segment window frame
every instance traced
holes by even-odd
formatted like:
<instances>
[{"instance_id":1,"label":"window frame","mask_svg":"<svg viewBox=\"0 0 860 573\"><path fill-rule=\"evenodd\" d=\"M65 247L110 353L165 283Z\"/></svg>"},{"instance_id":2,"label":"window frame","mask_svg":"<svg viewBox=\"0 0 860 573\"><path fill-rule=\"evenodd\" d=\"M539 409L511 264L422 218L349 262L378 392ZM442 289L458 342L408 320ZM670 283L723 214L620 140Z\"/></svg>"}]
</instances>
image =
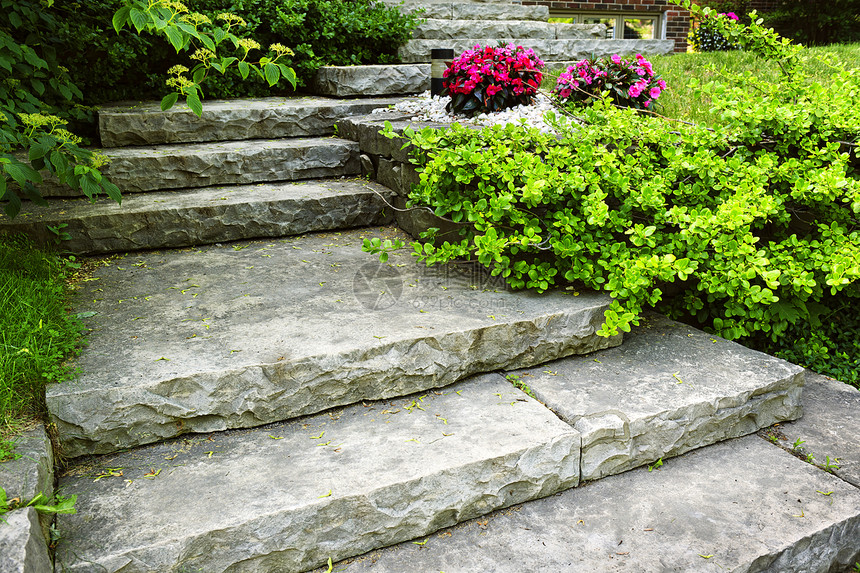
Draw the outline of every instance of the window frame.
<instances>
[{"instance_id":1,"label":"window frame","mask_svg":"<svg viewBox=\"0 0 860 573\"><path fill-rule=\"evenodd\" d=\"M649 19L653 21L653 37L644 39L663 39L664 31L662 24L662 13L646 12L627 12L605 11L600 12L590 11L556 11L554 10L550 12L550 18L573 18L575 23L581 23L586 18L598 18L604 20L615 20L612 39L617 40L623 39L624 21L632 19Z\"/></svg>"}]
</instances>

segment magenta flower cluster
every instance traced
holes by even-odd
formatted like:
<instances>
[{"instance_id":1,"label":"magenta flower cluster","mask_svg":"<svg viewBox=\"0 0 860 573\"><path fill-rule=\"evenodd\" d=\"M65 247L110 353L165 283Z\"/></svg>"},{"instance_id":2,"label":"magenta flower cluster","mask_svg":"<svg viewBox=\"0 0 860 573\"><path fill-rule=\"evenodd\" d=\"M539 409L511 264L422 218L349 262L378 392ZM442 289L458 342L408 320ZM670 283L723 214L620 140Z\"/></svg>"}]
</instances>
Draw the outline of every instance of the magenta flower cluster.
<instances>
[{"instance_id":1,"label":"magenta flower cluster","mask_svg":"<svg viewBox=\"0 0 860 573\"><path fill-rule=\"evenodd\" d=\"M488 46L484 47L478 46L471 50L467 50L455 59L443 74L443 95L451 95L451 100L447 107L449 111L470 116L476 113L497 111L523 104L531 104L541 82L544 63L536 55L533 50L510 44L497 47Z\"/></svg>"},{"instance_id":2,"label":"magenta flower cluster","mask_svg":"<svg viewBox=\"0 0 860 573\"><path fill-rule=\"evenodd\" d=\"M617 53L608 58L595 58L585 59L568 68L558 78L552 93L564 103L589 103L600 96L604 92L609 92L609 96L615 104L640 109L649 109L667 87L666 82L654 73L651 63L639 53L631 60L622 59Z\"/></svg>"}]
</instances>

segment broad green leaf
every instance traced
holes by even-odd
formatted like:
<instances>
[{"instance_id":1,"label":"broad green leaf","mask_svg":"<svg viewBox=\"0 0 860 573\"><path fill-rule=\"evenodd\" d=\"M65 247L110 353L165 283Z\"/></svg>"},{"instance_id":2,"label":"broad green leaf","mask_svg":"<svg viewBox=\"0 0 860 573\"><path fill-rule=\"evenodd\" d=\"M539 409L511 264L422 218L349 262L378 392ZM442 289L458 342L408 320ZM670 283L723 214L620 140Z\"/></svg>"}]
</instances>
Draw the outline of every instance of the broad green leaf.
<instances>
[{"instance_id":1,"label":"broad green leaf","mask_svg":"<svg viewBox=\"0 0 860 573\"><path fill-rule=\"evenodd\" d=\"M187 95L186 102L188 106L198 117L202 117L202 104L198 95L195 90Z\"/></svg>"},{"instance_id":2,"label":"broad green leaf","mask_svg":"<svg viewBox=\"0 0 860 573\"><path fill-rule=\"evenodd\" d=\"M29 160L32 161L43 158L46 155L52 150L56 143L54 139L50 137L46 138L40 138L40 140L32 144L31 145L28 154Z\"/></svg>"},{"instance_id":3,"label":"broad green leaf","mask_svg":"<svg viewBox=\"0 0 860 573\"><path fill-rule=\"evenodd\" d=\"M138 33L142 32L145 27L149 24L150 20L147 14L141 11L136 8L132 7L130 11L130 18L132 23L136 29Z\"/></svg>"},{"instance_id":4,"label":"broad green leaf","mask_svg":"<svg viewBox=\"0 0 860 573\"><path fill-rule=\"evenodd\" d=\"M47 206L48 202L43 198L41 194L38 190L31 182L27 182L22 188L27 198L31 201L37 205L42 206Z\"/></svg>"},{"instance_id":5,"label":"broad green leaf","mask_svg":"<svg viewBox=\"0 0 860 573\"><path fill-rule=\"evenodd\" d=\"M106 179L102 179L101 183L102 187L109 198L115 201L116 203L121 204L122 200L121 190L113 183Z\"/></svg>"},{"instance_id":6,"label":"broad green leaf","mask_svg":"<svg viewBox=\"0 0 860 573\"><path fill-rule=\"evenodd\" d=\"M28 181L32 181L39 184L42 180L40 174L29 166L25 164L16 161L3 164L3 168L21 187Z\"/></svg>"},{"instance_id":7,"label":"broad green leaf","mask_svg":"<svg viewBox=\"0 0 860 573\"><path fill-rule=\"evenodd\" d=\"M205 47L215 53L217 49L215 43L207 34L198 34L198 38Z\"/></svg>"},{"instance_id":8,"label":"broad green leaf","mask_svg":"<svg viewBox=\"0 0 860 573\"><path fill-rule=\"evenodd\" d=\"M92 198L98 195L100 189L99 185L95 182L89 174L84 174L80 179L81 188L83 192L87 197Z\"/></svg>"},{"instance_id":9,"label":"broad green leaf","mask_svg":"<svg viewBox=\"0 0 860 573\"><path fill-rule=\"evenodd\" d=\"M8 14L8 19L11 25L16 28L20 28L23 24L19 14L11 10Z\"/></svg>"},{"instance_id":10,"label":"broad green leaf","mask_svg":"<svg viewBox=\"0 0 860 573\"><path fill-rule=\"evenodd\" d=\"M274 64L270 63L266 63L264 67L265 78L269 86L273 86L277 83L280 78L280 70L278 66Z\"/></svg>"},{"instance_id":11,"label":"broad green leaf","mask_svg":"<svg viewBox=\"0 0 860 573\"><path fill-rule=\"evenodd\" d=\"M247 79L250 71L250 67L247 62L243 61L238 61L238 69L242 78L243 79Z\"/></svg>"},{"instance_id":12,"label":"broad green leaf","mask_svg":"<svg viewBox=\"0 0 860 573\"><path fill-rule=\"evenodd\" d=\"M9 72L13 71L12 70L12 65L11 61L7 58L0 56L0 67L4 68L5 69Z\"/></svg>"},{"instance_id":13,"label":"broad green leaf","mask_svg":"<svg viewBox=\"0 0 860 573\"><path fill-rule=\"evenodd\" d=\"M220 44L224 39L227 35L226 31L221 28L216 28L213 33L214 37L214 41L216 45Z\"/></svg>"},{"instance_id":14,"label":"broad green leaf","mask_svg":"<svg viewBox=\"0 0 860 573\"><path fill-rule=\"evenodd\" d=\"M286 79L291 85L293 89L295 89L297 80L295 71L287 65L278 63L280 69L282 77Z\"/></svg>"},{"instance_id":15,"label":"broad green leaf","mask_svg":"<svg viewBox=\"0 0 860 573\"><path fill-rule=\"evenodd\" d=\"M21 199L10 189L6 187L4 194L0 199L0 201L5 201L7 202L4 207L4 211L10 219L14 219L21 210ZM1 178L4 186L6 185L5 178Z\"/></svg>"},{"instance_id":16,"label":"broad green leaf","mask_svg":"<svg viewBox=\"0 0 860 573\"><path fill-rule=\"evenodd\" d=\"M161 101L160 107L162 111L166 111L173 107L177 101L180 93L175 92L166 95Z\"/></svg>"},{"instance_id":17,"label":"broad green leaf","mask_svg":"<svg viewBox=\"0 0 860 573\"><path fill-rule=\"evenodd\" d=\"M192 81L196 84L200 84L204 79L206 74L206 69L201 66L196 68L194 72L192 77Z\"/></svg>"},{"instance_id":18,"label":"broad green leaf","mask_svg":"<svg viewBox=\"0 0 860 573\"><path fill-rule=\"evenodd\" d=\"M183 37L181 33L177 28L172 26L167 26L164 31L169 41L178 54L183 47L184 43Z\"/></svg>"},{"instance_id":19,"label":"broad green leaf","mask_svg":"<svg viewBox=\"0 0 860 573\"><path fill-rule=\"evenodd\" d=\"M128 21L131 9L131 6L126 5L119 9L113 16L112 20L113 26L116 32L119 33L126 23Z\"/></svg>"}]
</instances>

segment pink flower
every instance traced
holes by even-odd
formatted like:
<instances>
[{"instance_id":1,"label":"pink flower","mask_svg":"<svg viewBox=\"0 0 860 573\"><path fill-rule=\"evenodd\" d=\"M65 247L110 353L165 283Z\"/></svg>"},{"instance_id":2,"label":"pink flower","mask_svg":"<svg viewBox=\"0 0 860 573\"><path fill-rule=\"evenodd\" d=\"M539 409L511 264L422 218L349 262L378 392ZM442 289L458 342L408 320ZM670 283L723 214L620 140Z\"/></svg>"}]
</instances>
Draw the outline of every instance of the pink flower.
<instances>
[{"instance_id":1,"label":"pink flower","mask_svg":"<svg viewBox=\"0 0 860 573\"><path fill-rule=\"evenodd\" d=\"M667 86L666 82L665 81L661 79L657 83L661 90L666 90Z\"/></svg>"},{"instance_id":2,"label":"pink flower","mask_svg":"<svg viewBox=\"0 0 860 573\"><path fill-rule=\"evenodd\" d=\"M629 87L628 91L628 95L633 99L637 98L641 95L642 89L638 84L634 84Z\"/></svg>"},{"instance_id":3,"label":"pink flower","mask_svg":"<svg viewBox=\"0 0 860 573\"><path fill-rule=\"evenodd\" d=\"M569 98L572 93L572 90L568 88L564 89L562 89L559 93L560 97L564 99Z\"/></svg>"},{"instance_id":4,"label":"pink flower","mask_svg":"<svg viewBox=\"0 0 860 573\"><path fill-rule=\"evenodd\" d=\"M740 19L739 18L735 13L731 12L727 13L724 14L724 15L731 19L736 21Z\"/></svg>"},{"instance_id":5,"label":"pink flower","mask_svg":"<svg viewBox=\"0 0 860 573\"><path fill-rule=\"evenodd\" d=\"M646 100L643 104L645 108L648 108L651 102L650 100Z\"/></svg>"},{"instance_id":6,"label":"pink flower","mask_svg":"<svg viewBox=\"0 0 860 573\"><path fill-rule=\"evenodd\" d=\"M491 97L498 93L498 92L502 91L502 87L494 84L490 84L486 89L486 94Z\"/></svg>"},{"instance_id":7,"label":"pink flower","mask_svg":"<svg viewBox=\"0 0 860 573\"><path fill-rule=\"evenodd\" d=\"M659 97L661 93L661 92L660 88L656 87L652 88L651 88L649 92L649 96L653 99L655 99Z\"/></svg>"},{"instance_id":8,"label":"pink flower","mask_svg":"<svg viewBox=\"0 0 860 573\"><path fill-rule=\"evenodd\" d=\"M620 64L621 63L621 59L619 55L617 54L613 54L610 59L611 59L612 62L616 64Z\"/></svg>"}]
</instances>

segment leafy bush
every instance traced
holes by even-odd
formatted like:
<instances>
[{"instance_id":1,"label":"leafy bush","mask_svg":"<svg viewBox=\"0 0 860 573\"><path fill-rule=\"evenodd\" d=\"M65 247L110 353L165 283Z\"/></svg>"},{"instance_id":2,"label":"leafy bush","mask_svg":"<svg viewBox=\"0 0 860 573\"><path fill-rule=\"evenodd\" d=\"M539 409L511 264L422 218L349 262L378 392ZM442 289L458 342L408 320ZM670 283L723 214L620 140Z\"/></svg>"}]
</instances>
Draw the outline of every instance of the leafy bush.
<instances>
[{"instance_id":1,"label":"leafy bush","mask_svg":"<svg viewBox=\"0 0 860 573\"><path fill-rule=\"evenodd\" d=\"M649 108L666 88L666 83L654 73L651 63L639 53L633 60L623 60L616 54L608 58L582 60L559 75L556 85L552 92L563 103L589 103L599 98L604 91L609 91L609 96L616 105L638 109Z\"/></svg>"},{"instance_id":2,"label":"leafy bush","mask_svg":"<svg viewBox=\"0 0 860 573\"><path fill-rule=\"evenodd\" d=\"M449 112L470 116L479 113L492 112L517 106L530 104L541 82L544 64L535 54L533 50L510 44L497 47L485 46L475 46L474 50L467 50L457 57L444 72L443 88L442 95L450 95L451 99L446 108Z\"/></svg>"},{"instance_id":3,"label":"leafy bush","mask_svg":"<svg viewBox=\"0 0 860 573\"><path fill-rule=\"evenodd\" d=\"M411 39L412 31L421 20L417 14L404 15L395 7L386 5L375 0L250 0L264 10L258 17L265 17L270 23L272 35L286 39L281 41L291 46L296 53L294 64L300 79L300 85L306 85L320 66L327 65L391 64L399 62L398 47Z\"/></svg>"},{"instance_id":4,"label":"leafy bush","mask_svg":"<svg viewBox=\"0 0 860 573\"><path fill-rule=\"evenodd\" d=\"M431 265L463 257L485 265L515 288L547 289L566 282L608 292L614 298L600 333L608 336L629 329L645 306L658 306L672 316L694 321L731 340L758 335L775 340L785 336L792 325L808 321L834 296L857 303L860 293L860 114L852 95L860 92L860 70L837 72L827 88L799 74L798 49L755 22L748 27L721 17L717 31L752 52L773 59L785 73L775 84L748 74L738 77L728 74L696 87L694 96L708 99L721 118L712 128L678 123L615 107L608 99L575 111L575 122L557 122L558 136L516 126L475 131L455 126L446 131L426 130L408 134L415 147L415 161L423 167L420 182L411 193L411 203L432 207L436 214L464 224L461 241L433 244L431 232L413 245L417 256Z\"/></svg>"},{"instance_id":5,"label":"leafy bush","mask_svg":"<svg viewBox=\"0 0 860 573\"><path fill-rule=\"evenodd\" d=\"M125 27L134 28L138 34L145 31L155 35L163 35L177 53L186 52L193 63L191 69L182 64L175 65L168 70L167 86L174 91L163 98L161 108L165 110L173 106L180 97L185 97L187 104L196 115L202 115L203 83L211 79L210 72L214 70L222 75L234 69L244 81L253 72L270 86L277 84L283 77L295 88L296 82L295 72L281 61L286 56L294 55L290 49L278 43L269 44L268 53L257 60L249 57L250 53L263 51L261 44L256 39L238 37L232 32L247 25L242 17L229 12L222 12L216 15L214 20L203 14L191 11L182 4L173 0L126 0L125 4L113 15L112 22L115 30L119 32Z\"/></svg>"},{"instance_id":6,"label":"leafy bush","mask_svg":"<svg viewBox=\"0 0 860 573\"><path fill-rule=\"evenodd\" d=\"M765 25L772 27L782 35L808 45L823 45L856 41L860 39L860 0L830 0L823 2L816 0L781 0L775 9L762 14Z\"/></svg>"},{"instance_id":7,"label":"leafy bush","mask_svg":"<svg viewBox=\"0 0 860 573\"><path fill-rule=\"evenodd\" d=\"M860 389L860 308L856 299L846 296L826 296L820 305L815 305L809 320L799 320L789 326L784 335L775 340L759 337L744 339L743 343L852 385Z\"/></svg>"},{"instance_id":8,"label":"leafy bush","mask_svg":"<svg viewBox=\"0 0 860 573\"><path fill-rule=\"evenodd\" d=\"M43 202L36 186L43 181L42 173L52 174L62 183L81 190L91 198L102 191L119 201L119 189L102 177L98 169L104 159L81 146L82 140L66 129L69 118L82 118L74 106L81 96L79 89L69 80L68 71L60 63L51 36L59 22L36 0L2 0L0 15L0 68L4 68L6 76L0 84L0 201L4 201L3 209L9 217L15 217L22 207L21 197Z\"/></svg>"},{"instance_id":9,"label":"leafy bush","mask_svg":"<svg viewBox=\"0 0 860 573\"><path fill-rule=\"evenodd\" d=\"M699 20L697 27L693 28L688 37L692 49L697 52L704 52L725 51L737 49L737 45L730 42L714 28L714 19L720 17L725 17L736 21L740 18L733 12L727 13L721 13Z\"/></svg>"}]
</instances>

